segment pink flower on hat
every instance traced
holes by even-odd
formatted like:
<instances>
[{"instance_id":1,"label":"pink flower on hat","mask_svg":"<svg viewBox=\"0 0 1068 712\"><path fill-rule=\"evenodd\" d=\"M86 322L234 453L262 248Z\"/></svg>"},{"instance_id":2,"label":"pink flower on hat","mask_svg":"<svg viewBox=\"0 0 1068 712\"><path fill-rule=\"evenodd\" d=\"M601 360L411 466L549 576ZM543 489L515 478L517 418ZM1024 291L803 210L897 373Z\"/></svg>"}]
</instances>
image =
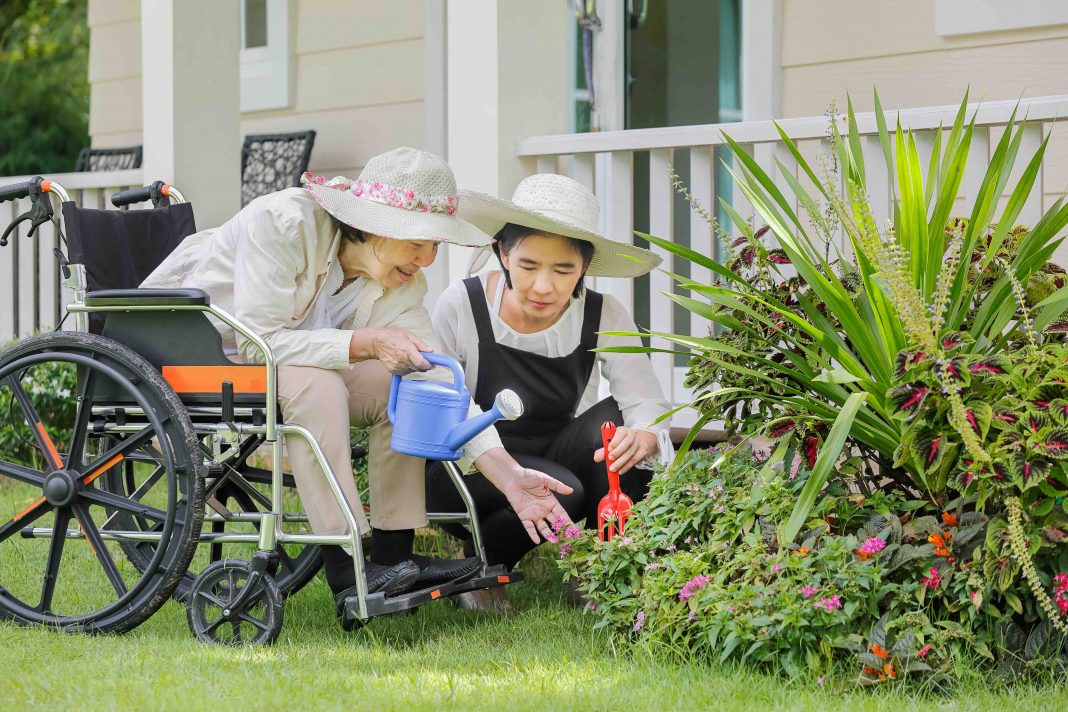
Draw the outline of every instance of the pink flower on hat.
<instances>
[{"instance_id":1,"label":"pink flower on hat","mask_svg":"<svg viewBox=\"0 0 1068 712\"><path fill-rule=\"evenodd\" d=\"M414 200L415 196L414 191L409 188L404 190L404 196L406 200L410 201Z\"/></svg>"}]
</instances>

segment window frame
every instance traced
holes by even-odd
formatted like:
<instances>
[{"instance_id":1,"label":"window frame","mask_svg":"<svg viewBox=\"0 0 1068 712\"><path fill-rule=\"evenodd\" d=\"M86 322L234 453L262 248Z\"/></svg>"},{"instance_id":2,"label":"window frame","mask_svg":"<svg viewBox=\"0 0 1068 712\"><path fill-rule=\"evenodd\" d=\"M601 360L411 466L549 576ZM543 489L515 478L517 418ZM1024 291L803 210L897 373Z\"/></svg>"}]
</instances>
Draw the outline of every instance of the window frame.
<instances>
[{"instance_id":1,"label":"window frame","mask_svg":"<svg viewBox=\"0 0 1068 712\"><path fill-rule=\"evenodd\" d=\"M241 44L239 64L240 80L240 109L241 113L291 108L294 99L293 80L293 29L295 25L293 14L296 5L290 0L266 0L267 34L267 45L259 47L244 49L246 24L245 16L247 0L241 0Z\"/></svg>"}]
</instances>

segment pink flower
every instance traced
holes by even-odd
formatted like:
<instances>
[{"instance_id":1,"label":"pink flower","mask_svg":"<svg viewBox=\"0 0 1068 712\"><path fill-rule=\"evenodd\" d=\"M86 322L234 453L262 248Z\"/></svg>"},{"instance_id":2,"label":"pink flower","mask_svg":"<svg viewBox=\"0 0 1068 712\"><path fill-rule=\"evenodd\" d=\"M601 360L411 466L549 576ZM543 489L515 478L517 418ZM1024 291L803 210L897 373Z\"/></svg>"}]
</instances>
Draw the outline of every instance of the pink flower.
<instances>
[{"instance_id":1,"label":"pink flower","mask_svg":"<svg viewBox=\"0 0 1068 712\"><path fill-rule=\"evenodd\" d=\"M941 582L941 578L937 568L932 566L929 570L931 576L922 578L923 585L933 589L938 587ZM974 596L974 593L970 595Z\"/></svg>"},{"instance_id":2,"label":"pink flower","mask_svg":"<svg viewBox=\"0 0 1068 712\"><path fill-rule=\"evenodd\" d=\"M565 543L560 545L560 558L562 559L571 554L572 547L571 544Z\"/></svg>"},{"instance_id":3,"label":"pink flower","mask_svg":"<svg viewBox=\"0 0 1068 712\"><path fill-rule=\"evenodd\" d=\"M646 616L644 610L638 612L635 622L633 626L633 631L637 632L641 631L644 625L645 620Z\"/></svg>"},{"instance_id":4,"label":"pink flower","mask_svg":"<svg viewBox=\"0 0 1068 712\"><path fill-rule=\"evenodd\" d=\"M363 195L364 191L362 186L357 186L353 188L353 193L358 197Z\"/></svg>"},{"instance_id":5,"label":"pink flower","mask_svg":"<svg viewBox=\"0 0 1068 712\"><path fill-rule=\"evenodd\" d=\"M707 576L699 575L687 582L680 591L678 597L680 601L684 601L690 599L708 583L712 580Z\"/></svg>"},{"instance_id":6,"label":"pink flower","mask_svg":"<svg viewBox=\"0 0 1068 712\"><path fill-rule=\"evenodd\" d=\"M410 201L414 199L415 195L414 191L410 189L404 189L404 196L406 200Z\"/></svg>"},{"instance_id":7,"label":"pink flower","mask_svg":"<svg viewBox=\"0 0 1068 712\"><path fill-rule=\"evenodd\" d=\"M564 534L565 538L572 539L578 537L580 533L580 531L578 527L572 524L566 528Z\"/></svg>"},{"instance_id":8,"label":"pink flower","mask_svg":"<svg viewBox=\"0 0 1068 712\"><path fill-rule=\"evenodd\" d=\"M803 597L807 599L815 595L819 590L818 586L807 585L802 588L800 592Z\"/></svg>"},{"instance_id":9,"label":"pink flower","mask_svg":"<svg viewBox=\"0 0 1068 712\"><path fill-rule=\"evenodd\" d=\"M567 526L568 522L561 517L557 517L552 526L553 533L558 533Z\"/></svg>"},{"instance_id":10,"label":"pink flower","mask_svg":"<svg viewBox=\"0 0 1068 712\"><path fill-rule=\"evenodd\" d=\"M882 539L878 537L870 537L856 551L862 562L882 551L886 547L886 542Z\"/></svg>"},{"instance_id":11,"label":"pink flower","mask_svg":"<svg viewBox=\"0 0 1068 712\"><path fill-rule=\"evenodd\" d=\"M651 571L656 570L660 568L660 562L655 561L645 565L644 570L647 571Z\"/></svg>"},{"instance_id":12,"label":"pink flower","mask_svg":"<svg viewBox=\"0 0 1068 712\"><path fill-rule=\"evenodd\" d=\"M771 572L775 573L779 572L781 570L781 566L778 564L776 564L771 567Z\"/></svg>"},{"instance_id":13,"label":"pink flower","mask_svg":"<svg viewBox=\"0 0 1068 712\"><path fill-rule=\"evenodd\" d=\"M842 604L839 595L836 594L831 596L822 598L814 604L816 608L820 608L828 612L831 612L842 608Z\"/></svg>"},{"instance_id":14,"label":"pink flower","mask_svg":"<svg viewBox=\"0 0 1068 712\"><path fill-rule=\"evenodd\" d=\"M1064 572L1056 574L1053 578L1056 593L1063 593L1068 591L1068 573L1062 573Z\"/></svg>"},{"instance_id":15,"label":"pink flower","mask_svg":"<svg viewBox=\"0 0 1068 712\"><path fill-rule=\"evenodd\" d=\"M824 686L825 682L825 676L821 676L817 678L817 686L820 687Z\"/></svg>"},{"instance_id":16,"label":"pink flower","mask_svg":"<svg viewBox=\"0 0 1068 712\"><path fill-rule=\"evenodd\" d=\"M595 611L597 607L596 603L592 602L588 602L586 606L586 611L591 612Z\"/></svg>"},{"instance_id":17,"label":"pink flower","mask_svg":"<svg viewBox=\"0 0 1068 712\"><path fill-rule=\"evenodd\" d=\"M926 657L932 649L932 645L928 644L922 647L918 652L920 657Z\"/></svg>"}]
</instances>

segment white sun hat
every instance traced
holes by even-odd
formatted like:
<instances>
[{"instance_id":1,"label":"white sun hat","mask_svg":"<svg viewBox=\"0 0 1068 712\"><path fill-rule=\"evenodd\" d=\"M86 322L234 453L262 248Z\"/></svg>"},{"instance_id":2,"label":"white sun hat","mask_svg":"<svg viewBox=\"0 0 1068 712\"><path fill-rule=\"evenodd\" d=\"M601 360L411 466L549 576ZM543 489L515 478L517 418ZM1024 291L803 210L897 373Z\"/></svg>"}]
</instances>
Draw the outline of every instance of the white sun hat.
<instances>
[{"instance_id":1,"label":"white sun hat","mask_svg":"<svg viewBox=\"0 0 1068 712\"><path fill-rule=\"evenodd\" d=\"M660 264L662 258L648 250L598 234L599 202L595 195L581 183L565 176L553 174L535 174L524 179L516 188L510 201L469 190L460 190L461 203L457 214L488 234L494 235L507 223L525 226L544 232L590 242L594 247L594 253L586 274L590 276L635 277L645 274Z\"/></svg>"},{"instance_id":2,"label":"white sun hat","mask_svg":"<svg viewBox=\"0 0 1068 712\"><path fill-rule=\"evenodd\" d=\"M446 162L436 155L408 147L401 147L369 159L356 181L340 176L329 180L306 172L300 180L323 208L338 220L354 228L387 238L417 240L437 240L465 246L486 246L492 241L488 235L456 214L460 200L452 171Z\"/></svg>"}]
</instances>

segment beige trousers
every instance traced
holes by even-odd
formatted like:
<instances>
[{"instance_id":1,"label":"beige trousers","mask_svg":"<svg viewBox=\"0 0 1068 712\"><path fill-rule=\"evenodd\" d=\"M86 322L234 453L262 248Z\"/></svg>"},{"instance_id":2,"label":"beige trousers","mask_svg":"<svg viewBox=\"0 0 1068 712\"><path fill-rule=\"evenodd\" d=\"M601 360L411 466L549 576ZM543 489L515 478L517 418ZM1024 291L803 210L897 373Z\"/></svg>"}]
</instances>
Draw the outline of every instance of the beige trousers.
<instances>
[{"instance_id":1,"label":"beige trousers","mask_svg":"<svg viewBox=\"0 0 1068 712\"><path fill-rule=\"evenodd\" d=\"M371 527L388 530L417 528L427 525L423 459L395 453L390 446L392 428L386 414L391 376L380 361L357 362L350 370L337 371L311 367L284 366L278 367L278 392L284 423L306 427L318 443L337 478L363 535ZM285 442L290 464L303 506L314 533L326 535L345 534L348 528L324 474L310 447L303 438L288 435ZM369 525L357 492L352 472L349 425L369 427L369 490L372 521Z\"/></svg>"}]
</instances>

